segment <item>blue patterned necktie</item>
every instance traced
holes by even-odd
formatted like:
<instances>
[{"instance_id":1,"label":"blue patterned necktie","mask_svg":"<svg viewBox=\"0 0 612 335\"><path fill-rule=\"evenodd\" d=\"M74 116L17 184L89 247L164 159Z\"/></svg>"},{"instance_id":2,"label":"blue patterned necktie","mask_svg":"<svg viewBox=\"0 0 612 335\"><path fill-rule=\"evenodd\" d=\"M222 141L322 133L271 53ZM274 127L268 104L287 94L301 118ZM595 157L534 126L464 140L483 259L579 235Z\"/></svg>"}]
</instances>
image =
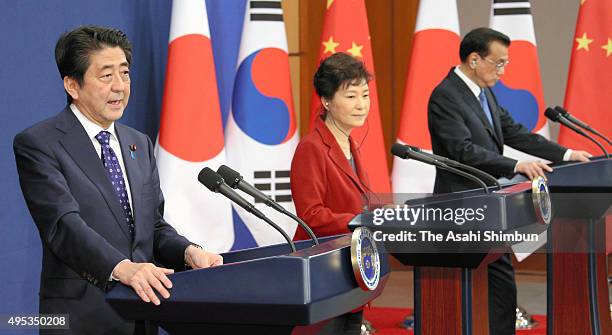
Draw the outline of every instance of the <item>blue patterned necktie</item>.
<instances>
[{"instance_id":1,"label":"blue patterned necktie","mask_svg":"<svg viewBox=\"0 0 612 335\"><path fill-rule=\"evenodd\" d=\"M491 112L488 103L486 95L484 91L484 89L482 89L479 96L479 101L482 108L491 126L493 127L493 124Z\"/></svg>"},{"instance_id":2,"label":"blue patterned necktie","mask_svg":"<svg viewBox=\"0 0 612 335\"><path fill-rule=\"evenodd\" d=\"M113 186L113 188L124 213L125 222L133 240L134 232L134 222L131 208L128 197L122 170L117 157L109 143L111 134L107 131L101 131L95 137L101 145L101 158L106 172Z\"/></svg>"}]
</instances>

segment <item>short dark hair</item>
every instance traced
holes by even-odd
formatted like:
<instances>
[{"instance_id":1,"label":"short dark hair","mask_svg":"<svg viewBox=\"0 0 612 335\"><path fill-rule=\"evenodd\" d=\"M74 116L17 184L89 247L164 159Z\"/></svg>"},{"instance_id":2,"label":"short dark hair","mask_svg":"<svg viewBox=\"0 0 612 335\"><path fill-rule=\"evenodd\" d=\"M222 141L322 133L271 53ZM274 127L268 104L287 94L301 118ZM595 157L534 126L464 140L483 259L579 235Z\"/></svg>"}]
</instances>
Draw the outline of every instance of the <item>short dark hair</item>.
<instances>
[{"instance_id":1,"label":"short dark hair","mask_svg":"<svg viewBox=\"0 0 612 335\"><path fill-rule=\"evenodd\" d=\"M488 57L490 44L494 41L496 41L507 47L510 46L511 42L510 38L506 35L498 31L485 27L481 27L473 30L466 34L460 45L460 56L461 62L465 62L468 56L474 51L482 57Z\"/></svg>"},{"instance_id":2,"label":"short dark hair","mask_svg":"<svg viewBox=\"0 0 612 335\"><path fill-rule=\"evenodd\" d=\"M120 30L111 28L89 25L84 25L64 33L57 41L55 49L55 57L57 66L62 79L68 76L74 78L80 86L83 84L84 75L90 64L89 58L92 53L108 47L120 47L125 54L128 64L131 64L132 46L125 33ZM66 91L68 103L72 103L72 98Z\"/></svg>"},{"instance_id":3,"label":"short dark hair","mask_svg":"<svg viewBox=\"0 0 612 335\"><path fill-rule=\"evenodd\" d=\"M328 99L332 99L335 94L341 86L348 85L357 85L364 81L369 82L373 76L367 70L365 64L360 60L346 53L338 52L328 57L321 62L314 76L313 81L316 92L318 96Z\"/></svg>"}]
</instances>

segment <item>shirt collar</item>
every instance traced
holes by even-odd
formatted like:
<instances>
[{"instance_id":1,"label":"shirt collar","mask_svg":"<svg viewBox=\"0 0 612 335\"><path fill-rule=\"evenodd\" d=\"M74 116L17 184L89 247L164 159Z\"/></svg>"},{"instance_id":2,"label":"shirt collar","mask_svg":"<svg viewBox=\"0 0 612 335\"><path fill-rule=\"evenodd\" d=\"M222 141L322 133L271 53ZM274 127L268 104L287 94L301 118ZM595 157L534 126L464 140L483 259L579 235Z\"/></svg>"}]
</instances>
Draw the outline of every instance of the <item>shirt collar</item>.
<instances>
[{"instance_id":1,"label":"shirt collar","mask_svg":"<svg viewBox=\"0 0 612 335\"><path fill-rule=\"evenodd\" d=\"M455 74L457 74L457 76L464 81L472 93L478 98L482 90L479 86L475 83L466 75L460 70L459 66L456 66L454 70Z\"/></svg>"},{"instance_id":2,"label":"shirt collar","mask_svg":"<svg viewBox=\"0 0 612 335\"><path fill-rule=\"evenodd\" d=\"M108 131L111 135L111 139L117 139L114 122L113 121L107 130L98 125L93 122L84 115L74 104L70 104L70 107L73 113L79 121L85 130L87 134L90 139L94 139L97 134L102 131Z\"/></svg>"}]
</instances>

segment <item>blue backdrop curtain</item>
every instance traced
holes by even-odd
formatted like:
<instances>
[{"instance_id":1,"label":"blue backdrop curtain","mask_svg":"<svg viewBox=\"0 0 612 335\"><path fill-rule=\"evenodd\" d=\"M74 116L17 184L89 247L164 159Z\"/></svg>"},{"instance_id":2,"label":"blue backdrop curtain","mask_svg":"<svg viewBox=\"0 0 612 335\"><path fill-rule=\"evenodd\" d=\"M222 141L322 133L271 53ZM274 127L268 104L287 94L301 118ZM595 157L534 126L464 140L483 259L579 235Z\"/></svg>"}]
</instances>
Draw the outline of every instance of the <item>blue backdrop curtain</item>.
<instances>
[{"instance_id":1,"label":"blue backdrop curtain","mask_svg":"<svg viewBox=\"0 0 612 335\"><path fill-rule=\"evenodd\" d=\"M0 205L0 267L3 279L0 288L0 314L38 313L38 291L41 260L41 245L37 230L27 210L19 187L11 141L18 132L36 122L56 114L66 105L65 94L54 60L54 47L58 37L64 32L82 24L92 24L116 27L124 31L133 42L132 91L129 105L121 121L155 138L158 130L166 62L172 0L89 0L22 0L18 1L3 1L0 17L0 117ZM246 0L207 0L207 4L223 120L227 121Z\"/></svg>"}]
</instances>

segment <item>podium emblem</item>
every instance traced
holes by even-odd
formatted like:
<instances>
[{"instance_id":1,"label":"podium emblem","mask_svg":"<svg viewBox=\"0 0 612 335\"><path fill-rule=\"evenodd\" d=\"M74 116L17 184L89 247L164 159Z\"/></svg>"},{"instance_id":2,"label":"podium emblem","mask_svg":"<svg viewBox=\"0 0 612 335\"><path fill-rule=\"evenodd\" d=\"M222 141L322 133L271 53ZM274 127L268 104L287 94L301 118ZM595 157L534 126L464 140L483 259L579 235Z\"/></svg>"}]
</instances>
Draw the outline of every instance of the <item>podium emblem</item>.
<instances>
[{"instance_id":1,"label":"podium emblem","mask_svg":"<svg viewBox=\"0 0 612 335\"><path fill-rule=\"evenodd\" d=\"M380 277L380 259L378 250L370 230L364 227L359 227L352 232L351 249L351 261L355 277L357 282L362 289L367 291L376 289L378 285Z\"/></svg>"},{"instance_id":2,"label":"podium emblem","mask_svg":"<svg viewBox=\"0 0 612 335\"><path fill-rule=\"evenodd\" d=\"M532 180L532 199L536 216L536 217L540 223L546 225L550 223L552 215L552 206L549 192L546 181L543 177L540 176Z\"/></svg>"}]
</instances>

